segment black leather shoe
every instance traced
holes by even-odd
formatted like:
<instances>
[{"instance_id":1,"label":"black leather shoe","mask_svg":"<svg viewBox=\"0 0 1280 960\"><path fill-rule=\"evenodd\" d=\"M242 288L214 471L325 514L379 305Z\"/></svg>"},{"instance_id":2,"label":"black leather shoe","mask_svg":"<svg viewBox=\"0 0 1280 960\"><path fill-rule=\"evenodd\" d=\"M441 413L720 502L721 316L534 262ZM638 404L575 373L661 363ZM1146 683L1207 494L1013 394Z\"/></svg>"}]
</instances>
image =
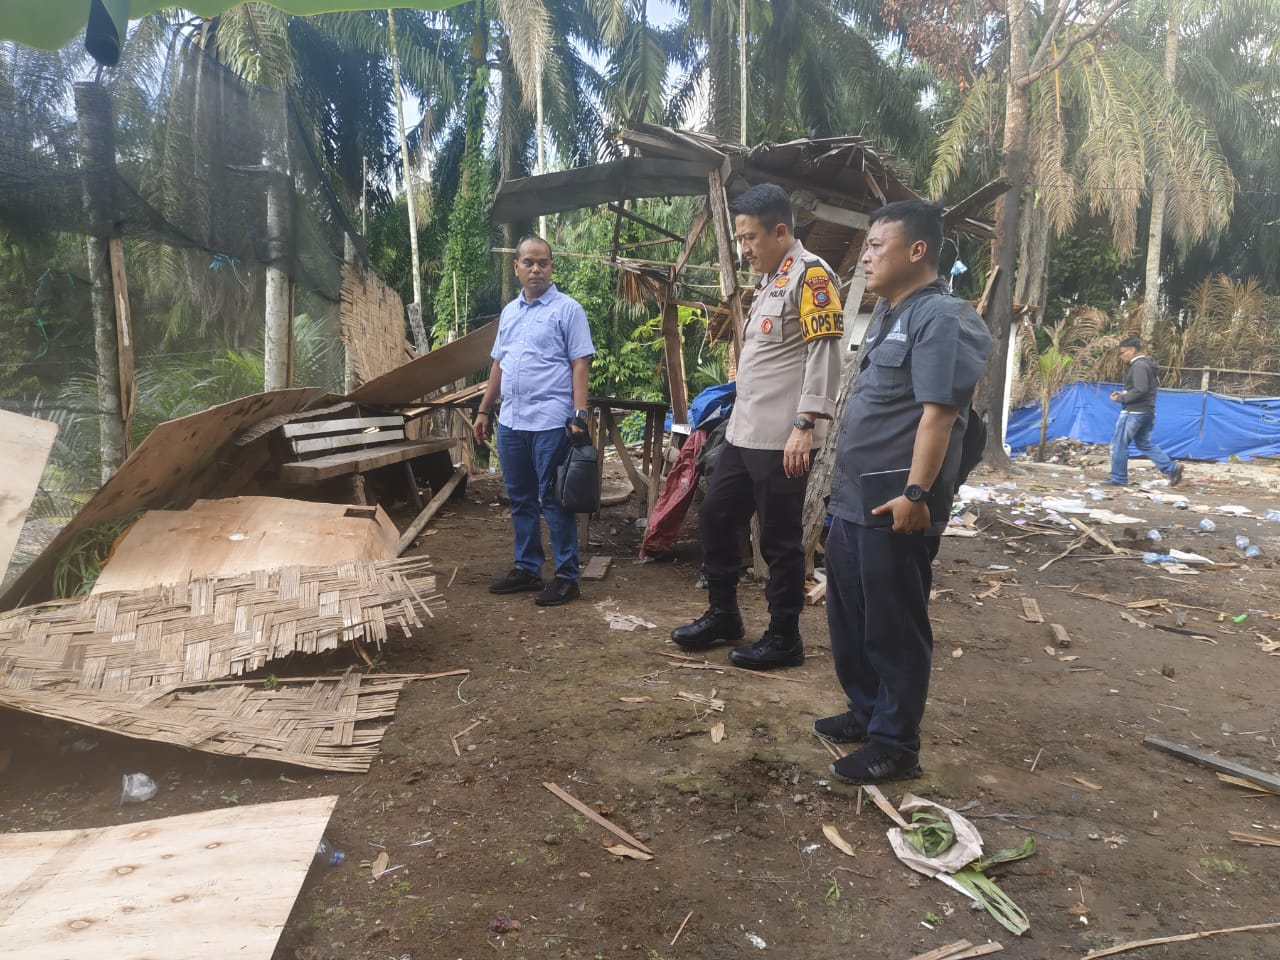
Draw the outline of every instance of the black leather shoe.
<instances>
[{"instance_id":1,"label":"black leather shoe","mask_svg":"<svg viewBox=\"0 0 1280 960\"><path fill-rule=\"evenodd\" d=\"M867 738L867 721L852 709L841 714L815 720L812 730L817 736L834 743L847 743L864 742Z\"/></svg>"},{"instance_id":2,"label":"black leather shoe","mask_svg":"<svg viewBox=\"0 0 1280 960\"><path fill-rule=\"evenodd\" d=\"M492 582L488 588L490 593L497 594L508 594L543 589L543 581L541 577L522 568L515 567L503 577Z\"/></svg>"},{"instance_id":3,"label":"black leather shoe","mask_svg":"<svg viewBox=\"0 0 1280 960\"><path fill-rule=\"evenodd\" d=\"M543 607L563 605L576 599L580 596L580 589L577 581L556 577L544 587L534 599L535 604Z\"/></svg>"},{"instance_id":4,"label":"black leather shoe","mask_svg":"<svg viewBox=\"0 0 1280 960\"><path fill-rule=\"evenodd\" d=\"M779 633L770 628L763 635L754 645L735 647L731 652L729 658L731 664L742 668L754 670L766 670L781 667L797 666L803 664L805 658L802 642L798 633L789 635Z\"/></svg>"},{"instance_id":5,"label":"black leather shoe","mask_svg":"<svg viewBox=\"0 0 1280 960\"><path fill-rule=\"evenodd\" d=\"M830 767L831 776L842 782L855 785L871 785L894 781L915 779L923 776L923 770L919 762L919 755L915 752L897 750L873 741L866 744L858 750L834 762Z\"/></svg>"},{"instance_id":6,"label":"black leather shoe","mask_svg":"<svg viewBox=\"0 0 1280 960\"><path fill-rule=\"evenodd\" d=\"M739 611L713 607L695 621L672 631L671 638L677 645L687 650L698 650L707 648L718 642L735 642L741 640L744 635L743 623Z\"/></svg>"}]
</instances>

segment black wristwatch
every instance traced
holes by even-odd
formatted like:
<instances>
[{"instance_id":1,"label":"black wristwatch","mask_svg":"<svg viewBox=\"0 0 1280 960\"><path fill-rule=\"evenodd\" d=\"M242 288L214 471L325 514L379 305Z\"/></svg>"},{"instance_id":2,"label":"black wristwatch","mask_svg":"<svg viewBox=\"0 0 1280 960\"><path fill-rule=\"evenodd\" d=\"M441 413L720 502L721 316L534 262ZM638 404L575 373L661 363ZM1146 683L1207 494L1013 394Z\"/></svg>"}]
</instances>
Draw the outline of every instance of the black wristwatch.
<instances>
[{"instance_id":1,"label":"black wristwatch","mask_svg":"<svg viewBox=\"0 0 1280 960\"><path fill-rule=\"evenodd\" d=\"M816 425L816 421L798 415L793 422L794 427L801 430L810 430L814 429Z\"/></svg>"},{"instance_id":2,"label":"black wristwatch","mask_svg":"<svg viewBox=\"0 0 1280 960\"><path fill-rule=\"evenodd\" d=\"M919 484L908 484L905 489L903 494L910 502L921 502L930 492Z\"/></svg>"}]
</instances>

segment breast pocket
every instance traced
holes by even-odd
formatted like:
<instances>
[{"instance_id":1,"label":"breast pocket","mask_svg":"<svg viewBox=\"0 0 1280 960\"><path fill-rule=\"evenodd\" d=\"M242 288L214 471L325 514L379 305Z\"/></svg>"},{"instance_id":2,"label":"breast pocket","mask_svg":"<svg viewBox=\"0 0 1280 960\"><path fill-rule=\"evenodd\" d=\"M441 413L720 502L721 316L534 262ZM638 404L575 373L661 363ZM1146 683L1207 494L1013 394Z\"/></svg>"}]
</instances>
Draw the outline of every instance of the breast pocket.
<instances>
[{"instance_id":1,"label":"breast pocket","mask_svg":"<svg viewBox=\"0 0 1280 960\"><path fill-rule=\"evenodd\" d=\"M553 323L544 323L536 326L530 331L528 343L539 356L546 358L558 356L564 352L563 339L557 326Z\"/></svg>"},{"instance_id":2,"label":"breast pocket","mask_svg":"<svg viewBox=\"0 0 1280 960\"><path fill-rule=\"evenodd\" d=\"M781 343L784 338L784 325L783 312L785 299L769 297L760 307L756 313L755 329L753 333L754 338L770 343Z\"/></svg>"},{"instance_id":3,"label":"breast pocket","mask_svg":"<svg viewBox=\"0 0 1280 960\"><path fill-rule=\"evenodd\" d=\"M859 373L859 386L868 399L879 401L888 401L900 398L911 390L911 380L910 353L908 345L904 342L889 341L882 344L871 353L867 367Z\"/></svg>"}]
</instances>

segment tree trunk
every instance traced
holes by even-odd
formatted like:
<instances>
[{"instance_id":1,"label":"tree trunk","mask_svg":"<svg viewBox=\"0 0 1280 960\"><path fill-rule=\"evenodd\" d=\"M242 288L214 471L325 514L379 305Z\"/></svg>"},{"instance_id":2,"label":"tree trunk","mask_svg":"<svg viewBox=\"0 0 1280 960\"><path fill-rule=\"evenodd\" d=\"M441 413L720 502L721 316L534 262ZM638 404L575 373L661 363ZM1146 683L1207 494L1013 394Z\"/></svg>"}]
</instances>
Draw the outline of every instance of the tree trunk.
<instances>
[{"instance_id":1,"label":"tree trunk","mask_svg":"<svg viewBox=\"0 0 1280 960\"><path fill-rule=\"evenodd\" d=\"M737 87L734 76L735 56L735 30L732 11L727 3L709 3L708 31L708 60L712 133L719 137L732 141L736 135L737 107L736 99Z\"/></svg>"},{"instance_id":2,"label":"tree trunk","mask_svg":"<svg viewBox=\"0 0 1280 960\"><path fill-rule=\"evenodd\" d=\"M518 178L519 139L514 132L520 129L517 87L518 82L509 52L509 39L504 37L503 48L499 56L501 67L501 82L498 131L498 151L500 174L503 182ZM512 302L516 294L515 277L509 262L503 257L501 273L502 304ZM518 240L516 223L508 222L501 226L504 247L513 248Z\"/></svg>"},{"instance_id":3,"label":"tree trunk","mask_svg":"<svg viewBox=\"0 0 1280 960\"><path fill-rule=\"evenodd\" d=\"M1157 170L1153 180L1150 223L1144 289L1144 302L1141 327L1141 338L1145 346L1152 342L1157 320L1160 314L1161 264L1162 250L1163 226L1168 196L1168 179L1161 170ZM1171 88L1176 80L1180 24L1180 7L1182 0L1169 0L1169 15L1165 49L1164 76Z\"/></svg>"},{"instance_id":4,"label":"tree trunk","mask_svg":"<svg viewBox=\"0 0 1280 960\"><path fill-rule=\"evenodd\" d=\"M267 227L269 250L269 266L265 268L264 347L264 391L289 388L292 315L289 276L285 269L288 252L293 249L292 238L293 219L292 212L293 193L288 149L289 123L287 93L279 91L281 101L278 132L268 141L277 145L268 158Z\"/></svg>"},{"instance_id":5,"label":"tree trunk","mask_svg":"<svg viewBox=\"0 0 1280 960\"><path fill-rule=\"evenodd\" d=\"M120 398L119 342L115 319L114 298L108 246L111 230L110 191L104 188L114 175L115 152L111 101L108 92L99 83L77 83L74 89L81 148L81 166L85 173L82 197L89 223L87 254L90 280L97 376L100 434L100 473L103 484L118 470L126 455L126 438Z\"/></svg>"},{"instance_id":6,"label":"tree trunk","mask_svg":"<svg viewBox=\"0 0 1280 960\"><path fill-rule=\"evenodd\" d=\"M398 54L393 10L388 9L388 35L393 78L393 86L397 116L397 131L402 167L402 180L408 214L413 298L412 307L408 312L416 352L420 355L427 352L429 345L422 319L422 298L420 256L417 223L417 214L411 167L406 134Z\"/></svg>"},{"instance_id":7,"label":"tree trunk","mask_svg":"<svg viewBox=\"0 0 1280 960\"><path fill-rule=\"evenodd\" d=\"M996 263L1000 268L987 321L993 340L992 351L977 392L977 408L986 414L989 428L984 462L997 469L1009 469L1011 462L1004 448L1007 375L1013 307L1013 297L1020 233L1020 219L1027 178L1027 150L1030 110L1030 86L1023 82L1029 71L1029 13L1027 0L1008 0L1009 45L1010 55L1007 87L1003 151L1000 173L1012 186L997 202L994 249Z\"/></svg>"}]
</instances>

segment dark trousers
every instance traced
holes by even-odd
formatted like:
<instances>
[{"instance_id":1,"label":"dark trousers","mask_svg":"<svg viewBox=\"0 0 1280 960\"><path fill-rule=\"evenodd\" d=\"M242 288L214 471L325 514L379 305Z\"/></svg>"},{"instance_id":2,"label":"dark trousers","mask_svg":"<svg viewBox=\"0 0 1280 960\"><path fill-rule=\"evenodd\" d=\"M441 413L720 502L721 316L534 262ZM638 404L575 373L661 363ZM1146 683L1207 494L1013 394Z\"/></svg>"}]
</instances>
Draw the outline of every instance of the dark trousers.
<instances>
[{"instance_id":1,"label":"dark trousers","mask_svg":"<svg viewBox=\"0 0 1280 960\"><path fill-rule=\"evenodd\" d=\"M940 546L940 536L893 534L888 527L868 527L833 517L826 546L827 593L826 600L832 653L836 674L852 710L867 722L870 739L898 749L920 751L920 723L924 713L930 677L933 638L928 616L933 560Z\"/></svg>"},{"instance_id":2,"label":"dark trousers","mask_svg":"<svg viewBox=\"0 0 1280 960\"><path fill-rule=\"evenodd\" d=\"M721 452L700 512L700 534L703 550L703 566L712 607L737 609L736 589L741 567L739 535L753 513L759 518L761 553L769 568L766 596L772 618L796 624L804 604L804 557L802 549L802 515L808 476L791 478L784 475L782 451L749 449L727 444Z\"/></svg>"}]
</instances>

